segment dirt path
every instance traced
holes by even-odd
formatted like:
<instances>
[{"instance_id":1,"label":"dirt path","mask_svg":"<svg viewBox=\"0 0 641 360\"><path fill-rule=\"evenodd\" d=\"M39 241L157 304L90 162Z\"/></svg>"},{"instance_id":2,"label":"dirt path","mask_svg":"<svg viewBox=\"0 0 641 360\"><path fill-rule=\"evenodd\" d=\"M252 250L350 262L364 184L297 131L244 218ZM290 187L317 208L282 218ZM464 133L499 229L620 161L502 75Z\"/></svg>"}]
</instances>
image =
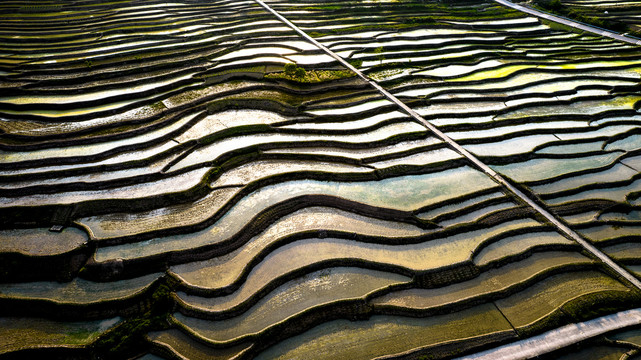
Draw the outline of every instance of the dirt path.
<instances>
[{"instance_id":1,"label":"dirt path","mask_svg":"<svg viewBox=\"0 0 641 360\"><path fill-rule=\"evenodd\" d=\"M581 323L567 325L534 337L509 344L500 347L457 359L455 360L517 360L534 358L588 339L613 331L641 324L641 309L633 309L606 316Z\"/></svg>"}]
</instances>

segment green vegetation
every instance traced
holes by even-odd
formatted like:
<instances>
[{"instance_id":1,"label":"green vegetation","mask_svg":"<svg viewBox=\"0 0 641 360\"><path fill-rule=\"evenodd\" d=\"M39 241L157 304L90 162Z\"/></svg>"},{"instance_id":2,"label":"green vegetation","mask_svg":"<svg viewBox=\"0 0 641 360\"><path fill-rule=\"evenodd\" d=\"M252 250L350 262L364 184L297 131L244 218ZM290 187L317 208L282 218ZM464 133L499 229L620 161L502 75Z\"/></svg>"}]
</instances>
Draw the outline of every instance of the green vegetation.
<instances>
[{"instance_id":1,"label":"green vegetation","mask_svg":"<svg viewBox=\"0 0 641 360\"><path fill-rule=\"evenodd\" d=\"M536 2L540 7L553 11L559 11L563 9L564 7L561 1L559 0L536 0Z\"/></svg>"},{"instance_id":2,"label":"green vegetation","mask_svg":"<svg viewBox=\"0 0 641 360\"><path fill-rule=\"evenodd\" d=\"M301 83L317 83L348 78L356 76L349 70L305 70L304 68L296 66L295 64L290 63L285 65L283 72L272 73L265 75L265 78L276 79L286 79Z\"/></svg>"},{"instance_id":3,"label":"green vegetation","mask_svg":"<svg viewBox=\"0 0 641 360\"><path fill-rule=\"evenodd\" d=\"M562 24L552 21L541 19L541 23L549 27L550 29L558 31L572 32L582 34L584 33L584 31L577 29L573 27Z\"/></svg>"},{"instance_id":4,"label":"green vegetation","mask_svg":"<svg viewBox=\"0 0 641 360\"><path fill-rule=\"evenodd\" d=\"M352 59L348 61L350 64L356 68L358 68L362 66L363 62L362 60L358 59Z\"/></svg>"},{"instance_id":5,"label":"green vegetation","mask_svg":"<svg viewBox=\"0 0 641 360\"><path fill-rule=\"evenodd\" d=\"M543 10L549 12L566 17L598 27L604 28L619 32L628 32L632 30L628 24L617 20L605 19L592 15L583 9L576 7L570 7L565 5L559 0L534 0L535 7Z\"/></svg>"},{"instance_id":6,"label":"green vegetation","mask_svg":"<svg viewBox=\"0 0 641 360\"><path fill-rule=\"evenodd\" d=\"M383 56L382 54L384 50L382 46L380 47L376 47L378 48L374 49L374 54L377 54L377 58L380 62L382 65L382 62L385 58L384 54Z\"/></svg>"},{"instance_id":7,"label":"green vegetation","mask_svg":"<svg viewBox=\"0 0 641 360\"><path fill-rule=\"evenodd\" d=\"M21 12L26 13L40 13L44 11L48 11L59 10L64 6L61 4L43 4L39 5L31 5L21 6L17 9Z\"/></svg>"},{"instance_id":8,"label":"green vegetation","mask_svg":"<svg viewBox=\"0 0 641 360\"><path fill-rule=\"evenodd\" d=\"M320 37L328 35L328 33L324 33L315 31L311 31L307 33L314 38Z\"/></svg>"},{"instance_id":9,"label":"green vegetation","mask_svg":"<svg viewBox=\"0 0 641 360\"><path fill-rule=\"evenodd\" d=\"M116 327L105 334L95 341L91 347L95 353L102 354L108 359L121 359L129 354L137 354L140 350L140 345L145 343L143 336L151 331L164 330L169 328L168 318L173 308L172 292L174 291L173 287L166 281L160 281L149 298L146 306L148 310L130 317Z\"/></svg>"},{"instance_id":10,"label":"green vegetation","mask_svg":"<svg viewBox=\"0 0 641 360\"><path fill-rule=\"evenodd\" d=\"M306 77L306 72L304 68L299 67L292 63L289 63L284 66L284 73L291 78L295 78L302 79Z\"/></svg>"}]
</instances>

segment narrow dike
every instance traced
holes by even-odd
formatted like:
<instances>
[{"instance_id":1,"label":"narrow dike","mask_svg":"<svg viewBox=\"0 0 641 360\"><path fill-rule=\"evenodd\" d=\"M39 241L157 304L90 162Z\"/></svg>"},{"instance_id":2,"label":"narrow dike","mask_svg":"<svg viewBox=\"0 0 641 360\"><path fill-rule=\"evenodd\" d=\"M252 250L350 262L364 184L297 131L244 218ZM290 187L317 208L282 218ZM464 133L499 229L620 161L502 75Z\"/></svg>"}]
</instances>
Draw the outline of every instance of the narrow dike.
<instances>
[{"instance_id":1,"label":"narrow dike","mask_svg":"<svg viewBox=\"0 0 641 360\"><path fill-rule=\"evenodd\" d=\"M416 121L431 131L438 137L471 162L479 169L540 214L553 224L558 231L574 240L588 252L598 259L620 276L637 288L641 290L641 281L617 264L605 254L564 224L550 212L542 207L496 172L441 131L373 80L369 78L341 57L314 39L290 21L261 0L253 0L305 39L315 45L372 86L387 99L395 104Z\"/></svg>"}]
</instances>

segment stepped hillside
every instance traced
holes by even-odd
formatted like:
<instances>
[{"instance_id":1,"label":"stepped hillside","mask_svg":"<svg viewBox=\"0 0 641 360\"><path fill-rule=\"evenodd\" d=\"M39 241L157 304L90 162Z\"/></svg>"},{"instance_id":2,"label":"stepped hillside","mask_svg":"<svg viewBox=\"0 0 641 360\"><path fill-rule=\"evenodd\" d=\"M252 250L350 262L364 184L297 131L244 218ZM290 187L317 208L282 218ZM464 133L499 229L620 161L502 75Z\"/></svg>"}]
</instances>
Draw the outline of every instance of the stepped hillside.
<instances>
[{"instance_id":1,"label":"stepped hillside","mask_svg":"<svg viewBox=\"0 0 641 360\"><path fill-rule=\"evenodd\" d=\"M641 34L641 19L638 18L641 13L641 3L633 0L604 1L600 0L558 0L560 1L535 0L537 5L555 12L564 14L582 21L605 28L626 33L632 33L638 38Z\"/></svg>"},{"instance_id":2,"label":"stepped hillside","mask_svg":"<svg viewBox=\"0 0 641 360\"><path fill-rule=\"evenodd\" d=\"M0 2L0 359L443 359L463 356L535 336L568 325L641 307L641 291L634 282L641 276L641 53L639 47L588 33L573 32L488 1L284 1L186 0L176 2L79 0L63 2L41 0ZM623 326L547 356L565 359L616 359L639 352L641 326ZM316 44L266 8L282 15Z\"/></svg>"}]
</instances>

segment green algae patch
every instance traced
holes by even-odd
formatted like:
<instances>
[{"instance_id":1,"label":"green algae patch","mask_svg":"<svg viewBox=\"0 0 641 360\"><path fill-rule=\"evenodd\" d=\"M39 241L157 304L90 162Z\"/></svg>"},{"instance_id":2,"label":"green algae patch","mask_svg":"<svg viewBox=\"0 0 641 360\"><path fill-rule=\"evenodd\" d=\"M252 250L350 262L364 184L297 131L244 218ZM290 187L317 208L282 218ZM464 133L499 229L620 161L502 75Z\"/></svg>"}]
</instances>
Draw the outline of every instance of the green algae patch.
<instances>
[{"instance_id":1,"label":"green algae patch","mask_svg":"<svg viewBox=\"0 0 641 360\"><path fill-rule=\"evenodd\" d=\"M601 61L583 62L559 64L542 63L538 64L509 64L496 68L478 71L472 74L463 77L447 79L447 81L465 82L474 81L481 81L491 79L505 78L519 71L530 69L540 69L556 71L567 70L577 70L597 68L618 68L631 66L639 64L639 60L614 60L612 61Z\"/></svg>"},{"instance_id":2,"label":"green algae patch","mask_svg":"<svg viewBox=\"0 0 641 360\"><path fill-rule=\"evenodd\" d=\"M528 64L526 65L509 65L498 68L480 71L467 76L451 79L446 79L449 81L463 82L476 81L480 81L490 79L503 78L522 70L536 68L538 65L532 65Z\"/></svg>"}]
</instances>

